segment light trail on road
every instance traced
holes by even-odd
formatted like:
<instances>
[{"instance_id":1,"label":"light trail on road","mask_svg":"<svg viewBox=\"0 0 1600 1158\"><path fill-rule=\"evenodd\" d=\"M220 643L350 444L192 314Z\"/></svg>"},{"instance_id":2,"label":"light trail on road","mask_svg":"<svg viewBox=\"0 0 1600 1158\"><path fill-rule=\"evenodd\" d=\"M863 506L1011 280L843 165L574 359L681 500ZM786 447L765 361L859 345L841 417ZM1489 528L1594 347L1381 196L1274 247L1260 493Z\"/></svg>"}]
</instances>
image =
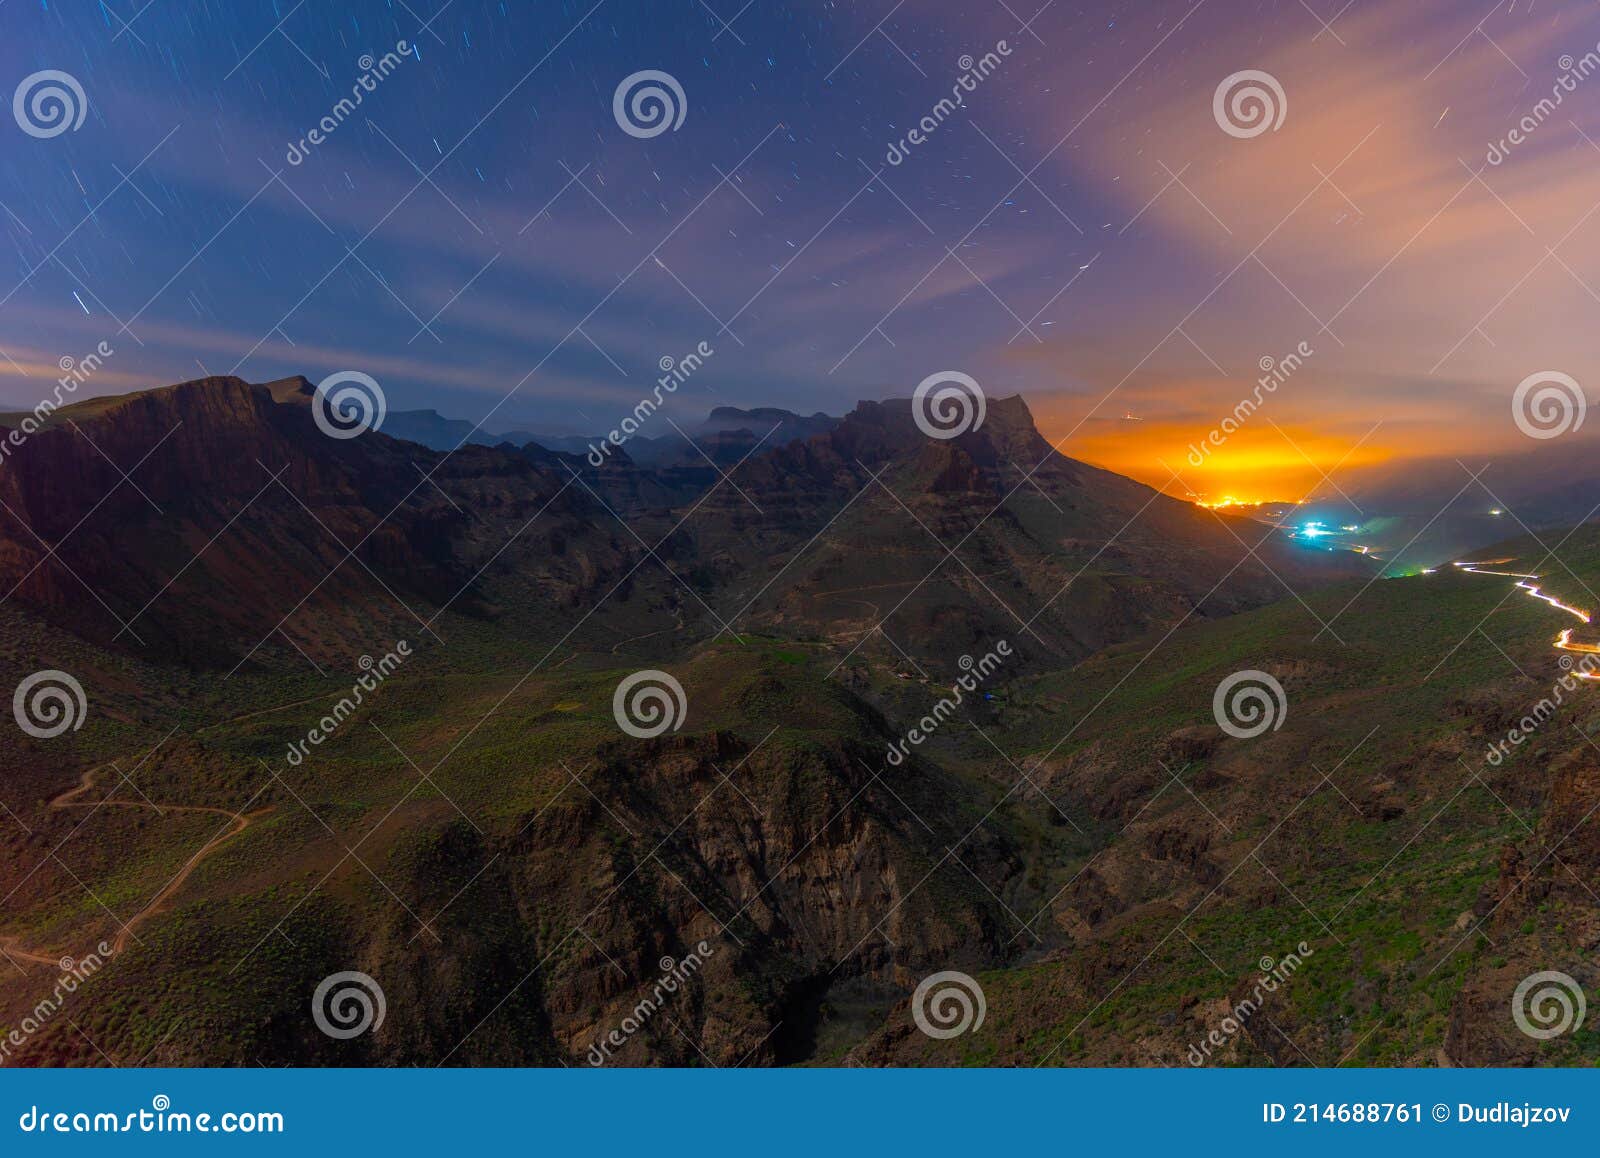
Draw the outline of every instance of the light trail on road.
<instances>
[{"instance_id":1,"label":"light trail on road","mask_svg":"<svg viewBox=\"0 0 1600 1158\"><path fill-rule=\"evenodd\" d=\"M1480 562L1458 562L1453 565L1464 572L1513 578L1516 586L1531 596L1579 619L1585 624L1593 622L1590 613L1564 603L1542 592L1541 588L1528 581L1540 579L1540 575L1485 569L1490 566L1511 563L1512 559L1497 559ZM1572 642L1573 627L1560 631L1552 646L1559 651L1583 654L1600 655L1600 645ZM1600 673L1577 671L1571 673L1578 678L1591 681L1600 681Z\"/></svg>"}]
</instances>

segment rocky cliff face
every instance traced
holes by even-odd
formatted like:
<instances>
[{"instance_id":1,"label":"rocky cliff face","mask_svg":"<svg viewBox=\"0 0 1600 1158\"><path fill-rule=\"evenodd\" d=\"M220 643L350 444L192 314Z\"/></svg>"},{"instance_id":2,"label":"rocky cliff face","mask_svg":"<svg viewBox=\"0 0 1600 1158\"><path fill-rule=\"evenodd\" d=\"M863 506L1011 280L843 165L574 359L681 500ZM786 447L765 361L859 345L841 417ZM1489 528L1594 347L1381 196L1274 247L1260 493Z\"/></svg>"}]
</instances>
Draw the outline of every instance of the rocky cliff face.
<instances>
[{"instance_id":1,"label":"rocky cliff face","mask_svg":"<svg viewBox=\"0 0 1600 1158\"><path fill-rule=\"evenodd\" d=\"M1473 941L1486 936L1495 946L1499 960L1474 970L1452 1000L1443 1054L1452 1064L1464 1066L1535 1065L1550 1056L1543 1042L1521 1031L1511 1013L1516 988L1525 978L1558 967L1592 995L1600 976L1572 953L1573 945L1588 954L1600 945L1600 907L1594 896L1595 881L1600 881L1600 831L1587 822L1600 805L1600 761L1586 744L1560 753L1549 770L1547 794L1536 827L1521 840L1500 849L1498 872L1481 893L1470 914L1462 914L1462 936ZM1549 1027L1536 1016L1556 1013L1555 1004L1540 1010L1532 997L1524 1012L1535 1016L1534 1028Z\"/></svg>"},{"instance_id":2,"label":"rocky cliff face","mask_svg":"<svg viewBox=\"0 0 1600 1158\"><path fill-rule=\"evenodd\" d=\"M716 1065L791 1061L816 1019L813 998L858 979L899 988L940 964L988 965L1004 957L1002 918L975 880L969 890L924 882L943 851L917 814L952 840L960 801L929 787L926 769L907 768L893 783L875 783L865 763L881 754L847 740L782 751L756 750L726 734L608 753L589 782L609 808L586 798L570 813L540 817L515 845L517 887L526 897L560 895L580 913L596 910L582 936L545 950L554 954L542 983L556 1049L578 1060L634 1009L663 959L684 960L702 941L712 948L698 982L615 1059L624 1064L698 1063L695 1042ZM1016 869L1015 852L992 840L968 850L974 869L1002 884ZM717 767L739 769L733 786L719 786Z\"/></svg>"},{"instance_id":3,"label":"rocky cliff face","mask_svg":"<svg viewBox=\"0 0 1600 1158\"><path fill-rule=\"evenodd\" d=\"M734 487L719 486L667 546L673 558L710 575L758 625L853 645L880 630L920 661L948 660L986 642L1008 637L1034 661L1071 662L1107 645L1193 617L1219 616L1285 596L1284 581L1300 587L1367 572L1362 563L1294 552L1274 542L1259 524L1227 519L1154 493L1143 485L1056 454L1037 430L1023 400L991 398L983 426L949 440L930 439L917 428L908 399L862 403L828 433L766 453L739 468Z\"/></svg>"},{"instance_id":4,"label":"rocky cliff face","mask_svg":"<svg viewBox=\"0 0 1600 1158\"><path fill-rule=\"evenodd\" d=\"M1021 878L1022 851L998 822L961 843L959 868L948 854L988 809L989 790L916 757L885 769L890 724L837 683L784 670L766 671L740 651L686 676L697 713L753 721L640 741L618 735L588 748L546 747L539 720L514 701L503 709L516 775L494 778L493 790L518 807L492 807L462 791L485 754L470 744L438 776L465 813L431 792L403 796L385 781L378 805L358 806L375 752L355 737L343 758L326 750L284 775L293 787L252 797L256 768L239 778L222 751L175 739L141 769L141 784L157 799L211 800L256 811L260 823L211 864L97 981L73 1016L95 1042L126 1039L133 1025L183 1023L187 1032L151 1041L149 1064L249 1064L260 1058L303 1064L592 1064L597 1046L606 1065L777 1065L811 1057L825 1002L842 992L899 993L938 968L988 969L1015 956L1001 901ZM379 980L388 1001L382 1030L347 1043L321 1034L306 1013L307 996L330 974L356 968ZM21 876L57 839L46 827L79 819L43 810L11 877L42 904L56 881ZM30 1043L30 1062L87 1062L85 1040L63 1021ZM32 977L0 982L0 1026L19 1016L35 987ZM36 939L90 936L81 914ZM399 735L407 710L386 711L379 700L384 731ZM307 809L338 826L324 830ZM453 730L436 754L454 749Z\"/></svg>"},{"instance_id":5,"label":"rocky cliff face","mask_svg":"<svg viewBox=\"0 0 1600 1158\"><path fill-rule=\"evenodd\" d=\"M1012 635L1035 655L1070 659L1143 631L1280 597L1283 588L1234 536L1260 538L1255 525L1231 531L1214 516L1053 453L1020 398L992 400L982 428L944 442L918 430L908 400L863 403L844 420L794 418L797 432L822 432L771 446L728 473L756 444L739 419L771 416L726 413L705 447L713 457L642 467L621 451L600 467L562 452L467 445L447 454L372 432L345 441L325 436L311 420L311 384L299 378L257 387L234 378L213 378L65 408L0 467L0 582L20 601L93 640L209 666L361 653L372 639L430 630L437 607L493 620L524 610L598 607L601 623L627 613L630 598L709 633L745 609L754 623L852 643L877 628L906 636L913 653L931 659ZM1297 585L1329 576L1329 566L1279 554L1269 544L1260 554ZM562 625L527 623L527 633L559 637ZM677 580L645 555L658 542ZM627 577L615 602L600 596Z\"/></svg>"},{"instance_id":6,"label":"rocky cliff face","mask_svg":"<svg viewBox=\"0 0 1600 1158\"><path fill-rule=\"evenodd\" d=\"M496 563L537 562L530 582L559 604L571 602L616 573L623 554L602 514L557 472L489 448L468 446L450 457L373 433L346 441L326 437L314 425L303 378L261 387L232 378L213 378L63 409L0 468L0 581L18 600L91 640L204 665L230 666L246 654L264 660L289 650L281 632L312 657L362 653L373 639L418 633L435 606L460 599L463 608L481 607L497 571L478 587L472 578L538 511L544 514Z\"/></svg>"}]
</instances>

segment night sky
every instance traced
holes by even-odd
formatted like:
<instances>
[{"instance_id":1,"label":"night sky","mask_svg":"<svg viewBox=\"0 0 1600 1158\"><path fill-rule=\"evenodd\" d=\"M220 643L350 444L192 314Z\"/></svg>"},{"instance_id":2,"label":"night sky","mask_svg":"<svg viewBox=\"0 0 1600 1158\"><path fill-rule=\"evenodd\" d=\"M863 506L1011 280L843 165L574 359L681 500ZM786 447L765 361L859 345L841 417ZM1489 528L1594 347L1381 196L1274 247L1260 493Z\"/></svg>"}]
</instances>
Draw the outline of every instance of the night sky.
<instances>
[{"instance_id":1,"label":"night sky","mask_svg":"<svg viewBox=\"0 0 1600 1158\"><path fill-rule=\"evenodd\" d=\"M687 422L720 403L845 412L858 398L907 395L924 376L949 368L973 374L991 397L1023 392L1063 451L1176 488L1163 460L1195 490L1281 498L1332 465L1529 446L1510 419L1512 391L1529 374L1556 369L1591 387L1600 370L1600 74L1575 78L1557 107L1532 113L1600 42L1600 11L1576 0L1285 0L1148 0L1119 4L987 0L486 2L482 0L0 0L0 96L46 68L71 74L88 102L82 128L41 138L0 117L0 406L30 409L60 375L57 364L106 342L116 351L80 397L232 372L254 381L359 369L380 380L391 409L430 407L500 429L593 433L610 428L655 381L658 363L707 342L716 353L671 404ZM1201 470L1184 467L1185 452L1253 389L1263 358L1280 359L1304 342L1314 351L1255 421ZM612 112L618 83L642 69L670 73L686 97L682 126L645 139L623 131ZM1219 83L1246 68L1270 72L1285 93L1282 125L1252 137L1224 133L1212 110ZM898 165L885 156L1001 40L1010 52ZM412 49L298 165L288 154L400 40ZM1490 165L1490 147L1531 114L1537 126Z\"/></svg>"}]
</instances>

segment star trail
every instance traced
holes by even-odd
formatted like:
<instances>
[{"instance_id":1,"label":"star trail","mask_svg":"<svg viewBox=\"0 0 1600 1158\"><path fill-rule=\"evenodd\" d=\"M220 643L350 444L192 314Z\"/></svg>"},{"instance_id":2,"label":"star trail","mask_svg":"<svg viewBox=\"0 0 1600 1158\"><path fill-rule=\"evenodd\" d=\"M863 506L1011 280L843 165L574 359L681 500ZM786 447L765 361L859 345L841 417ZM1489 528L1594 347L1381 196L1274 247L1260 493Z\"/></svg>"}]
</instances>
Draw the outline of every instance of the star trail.
<instances>
[{"instance_id":1,"label":"star trail","mask_svg":"<svg viewBox=\"0 0 1600 1158\"><path fill-rule=\"evenodd\" d=\"M1061 449L1172 490L1276 499L1334 466L1473 452L1516 440L1505 410L1509 391L1532 372L1593 364L1600 122L1584 63L1600 39L1600 22L1583 3L1358 5L1237 3L833 3L414 0L277 3L10 0L0 7L0 88L55 70L82 86L82 124L44 137L5 122L0 164L0 404L26 409L48 390L60 361L111 344L91 390L111 394L219 373L257 381L358 369L380 380L394 409L429 407L498 428L594 434L655 378L659 361L708 342L718 354L675 403L692 415L723 403L844 412L858 399L906 394L931 371L972 373L991 397L1022 392ZM1304 342L1317 351L1260 420L1194 470L1183 455L1259 376L1261 359ZM1248 138L1219 127L1212 100L1228 71L1269 73L1285 93L1280 122ZM629 133L617 118L624 79L651 71L672 77L683 97L662 132Z\"/></svg>"}]
</instances>

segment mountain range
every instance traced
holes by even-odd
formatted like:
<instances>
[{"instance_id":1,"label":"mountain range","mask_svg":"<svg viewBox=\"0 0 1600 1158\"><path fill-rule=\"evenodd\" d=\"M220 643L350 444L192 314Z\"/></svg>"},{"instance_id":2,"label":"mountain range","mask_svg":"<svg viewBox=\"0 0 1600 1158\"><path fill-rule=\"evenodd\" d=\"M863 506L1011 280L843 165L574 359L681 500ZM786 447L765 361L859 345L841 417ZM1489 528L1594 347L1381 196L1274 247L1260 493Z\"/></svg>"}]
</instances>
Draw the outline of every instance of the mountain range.
<instances>
[{"instance_id":1,"label":"mountain range","mask_svg":"<svg viewBox=\"0 0 1600 1158\"><path fill-rule=\"evenodd\" d=\"M1384 582L1360 555L1306 549L1256 522L1201 509L1054 452L1020 398L990 398L983 424L949 439L924 432L908 399L862 403L841 418L727 410L593 465L580 447L466 438L471 426L414 417L343 439L318 428L310 382L213 378L62 408L0 467L0 687L66 672L85 693L73 727L51 737L20 729L0 751L1 1028L35 1023L16 1055L21 1064L585 1064L597 1049L617 1064L1182 1064L1254 984L1262 958L1300 957L1295 977L1205 1057L1219 1064L1418 1064L1597 1060L1584 1036L1540 1044L1511 1028L1503 1010L1518 977L1557 963L1586 978L1599 931L1588 886L1600 857L1581 822L1600 800L1595 711L1581 695L1504 762L1482 757L1561 673L1549 641L1562 614L1494 575L1459 570ZM1585 526L1562 547L1559 567L1531 538L1500 549L1571 601L1600 605L1600 534ZM306 1011L321 981L356 970L383 988L383 1023L349 1040L326 1033ZM963 971L987 996L985 1024L955 1039L919 1032L913 991L946 971ZM1244 738L1220 727L1214 693L1235 673L1270 676L1285 695L1270 728ZM105 945L110 959L58 1018L33 1014L59 960ZM668 690L641 721L624 692L643 677ZM663 1001L640 1003L692 958L695 974Z\"/></svg>"},{"instance_id":2,"label":"mountain range","mask_svg":"<svg viewBox=\"0 0 1600 1158\"><path fill-rule=\"evenodd\" d=\"M328 438L312 421L313 388L304 378L253 386L237 379L209 379L64 408L14 454L0 481L0 582L13 600L93 641L211 666L303 664L364 640L381 624L428 634L442 612L496 624L531 642L561 637L569 611L593 609L595 630L627 631L645 618L683 643L728 632L729 617L809 635L868 635L897 602L907 650L930 657L1010 631L1028 648L1073 657L1185 614L1221 614L1283 594L1280 582L1339 569L1271 540L1241 559L1261 530L1157 495L1143 486L1053 454L1020 399L995 399L983 429L942 443L919 433L907 404L864 403L843 420L793 419L795 439L745 429L746 412L717 411L687 452L637 464L632 439L599 469L565 451L467 443L441 451L374 432L355 439Z\"/></svg>"}]
</instances>

